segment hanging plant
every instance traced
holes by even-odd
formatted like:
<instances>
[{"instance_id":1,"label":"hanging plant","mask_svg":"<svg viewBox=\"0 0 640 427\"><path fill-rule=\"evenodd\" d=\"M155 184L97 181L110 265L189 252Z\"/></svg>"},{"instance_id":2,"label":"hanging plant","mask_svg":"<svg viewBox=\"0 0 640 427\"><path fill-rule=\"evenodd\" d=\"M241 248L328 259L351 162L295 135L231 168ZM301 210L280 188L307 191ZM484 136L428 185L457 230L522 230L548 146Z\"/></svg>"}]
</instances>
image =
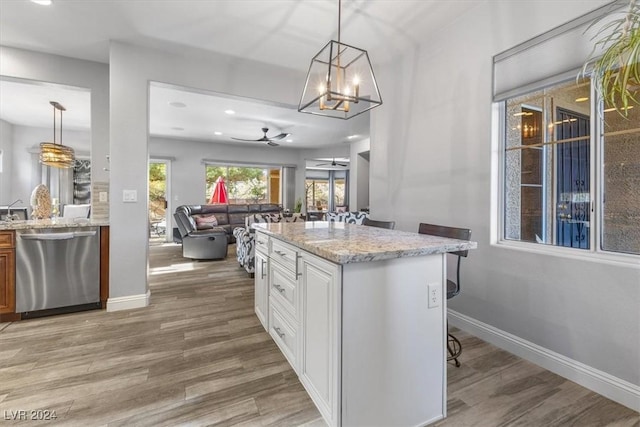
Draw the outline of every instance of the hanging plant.
<instances>
[{"instance_id":1,"label":"hanging plant","mask_svg":"<svg viewBox=\"0 0 640 427\"><path fill-rule=\"evenodd\" d=\"M626 118L629 107L633 105L640 105L640 3L636 0L630 0L629 7L622 17L611 22L602 27L594 36L595 42L592 52L583 68L582 73L585 76L591 72L596 90L608 108L614 108ZM605 51L601 56L596 56L600 51ZM589 28L601 21L596 20Z\"/></svg>"}]
</instances>

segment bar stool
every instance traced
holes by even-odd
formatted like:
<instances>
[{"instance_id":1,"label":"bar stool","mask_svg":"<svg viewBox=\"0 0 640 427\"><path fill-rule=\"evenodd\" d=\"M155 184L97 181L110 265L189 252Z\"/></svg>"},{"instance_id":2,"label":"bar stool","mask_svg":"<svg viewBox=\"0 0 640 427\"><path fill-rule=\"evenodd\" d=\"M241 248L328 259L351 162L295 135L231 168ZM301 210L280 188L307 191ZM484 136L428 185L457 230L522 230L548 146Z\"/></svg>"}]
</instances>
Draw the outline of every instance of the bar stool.
<instances>
[{"instance_id":1,"label":"bar stool","mask_svg":"<svg viewBox=\"0 0 640 427\"><path fill-rule=\"evenodd\" d=\"M470 240L471 234L471 230L469 229L443 226L439 225L420 223L418 232L421 234L426 234L462 240ZM460 293L460 269L461 257L468 257L468 250L463 251L452 252L448 253L457 257L456 278L455 282L451 280L447 279L447 301ZM448 321L447 323L447 348L449 355L447 361L454 360L456 368L460 366L458 359L462 351L462 347L460 341L453 335L448 332Z\"/></svg>"},{"instance_id":2,"label":"bar stool","mask_svg":"<svg viewBox=\"0 0 640 427\"><path fill-rule=\"evenodd\" d=\"M394 229L395 227L395 221L386 221L372 220L368 218L364 218L362 225L363 224L364 225L381 228L390 229Z\"/></svg>"}]
</instances>

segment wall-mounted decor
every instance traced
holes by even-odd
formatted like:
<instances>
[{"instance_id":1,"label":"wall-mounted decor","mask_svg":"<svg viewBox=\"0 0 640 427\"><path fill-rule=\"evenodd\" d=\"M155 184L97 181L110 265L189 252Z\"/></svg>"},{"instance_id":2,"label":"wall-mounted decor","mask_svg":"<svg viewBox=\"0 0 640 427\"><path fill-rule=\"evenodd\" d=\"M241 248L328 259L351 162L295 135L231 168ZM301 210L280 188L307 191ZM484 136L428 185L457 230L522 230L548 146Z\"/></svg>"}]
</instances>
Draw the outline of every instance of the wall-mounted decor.
<instances>
[{"instance_id":1,"label":"wall-mounted decor","mask_svg":"<svg viewBox=\"0 0 640 427\"><path fill-rule=\"evenodd\" d=\"M73 173L73 204L87 204L91 203L91 161L87 159L85 160L76 159L74 164Z\"/></svg>"}]
</instances>

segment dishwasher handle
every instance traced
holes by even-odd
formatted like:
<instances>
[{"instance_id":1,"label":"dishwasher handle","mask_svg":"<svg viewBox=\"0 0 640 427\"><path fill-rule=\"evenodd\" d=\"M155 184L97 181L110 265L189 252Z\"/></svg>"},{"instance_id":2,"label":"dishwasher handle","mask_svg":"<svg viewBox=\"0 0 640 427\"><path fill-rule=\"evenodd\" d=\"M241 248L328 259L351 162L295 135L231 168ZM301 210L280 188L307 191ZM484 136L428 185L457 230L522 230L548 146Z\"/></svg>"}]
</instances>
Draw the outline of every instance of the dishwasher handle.
<instances>
[{"instance_id":1,"label":"dishwasher handle","mask_svg":"<svg viewBox=\"0 0 640 427\"><path fill-rule=\"evenodd\" d=\"M74 237L87 237L94 236L98 233L95 230L93 231L79 231L73 232Z\"/></svg>"},{"instance_id":2,"label":"dishwasher handle","mask_svg":"<svg viewBox=\"0 0 640 427\"><path fill-rule=\"evenodd\" d=\"M25 240L68 240L72 239L76 237L87 237L96 235L96 231L78 231L76 232L50 233L42 233L26 234L22 234L20 237Z\"/></svg>"}]
</instances>

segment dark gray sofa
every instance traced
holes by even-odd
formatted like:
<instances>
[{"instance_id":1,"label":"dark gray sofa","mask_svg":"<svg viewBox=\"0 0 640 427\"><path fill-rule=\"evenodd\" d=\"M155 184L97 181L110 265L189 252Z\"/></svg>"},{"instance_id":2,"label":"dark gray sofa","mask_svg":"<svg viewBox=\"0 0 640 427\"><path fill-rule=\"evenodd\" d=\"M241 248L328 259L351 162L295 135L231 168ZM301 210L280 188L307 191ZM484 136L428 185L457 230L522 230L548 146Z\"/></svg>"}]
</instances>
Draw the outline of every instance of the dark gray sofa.
<instances>
[{"instance_id":1,"label":"dark gray sofa","mask_svg":"<svg viewBox=\"0 0 640 427\"><path fill-rule=\"evenodd\" d=\"M204 205L182 205L177 208L174 217L180 233L183 239L190 233L197 231L204 231L214 229L220 229L224 230L229 243L235 243L235 238L233 234L234 227L244 227L246 217L252 214L263 213L281 213L283 209L279 204L206 204ZM198 225L196 219L205 217L215 216L218 225L202 224Z\"/></svg>"}]
</instances>

